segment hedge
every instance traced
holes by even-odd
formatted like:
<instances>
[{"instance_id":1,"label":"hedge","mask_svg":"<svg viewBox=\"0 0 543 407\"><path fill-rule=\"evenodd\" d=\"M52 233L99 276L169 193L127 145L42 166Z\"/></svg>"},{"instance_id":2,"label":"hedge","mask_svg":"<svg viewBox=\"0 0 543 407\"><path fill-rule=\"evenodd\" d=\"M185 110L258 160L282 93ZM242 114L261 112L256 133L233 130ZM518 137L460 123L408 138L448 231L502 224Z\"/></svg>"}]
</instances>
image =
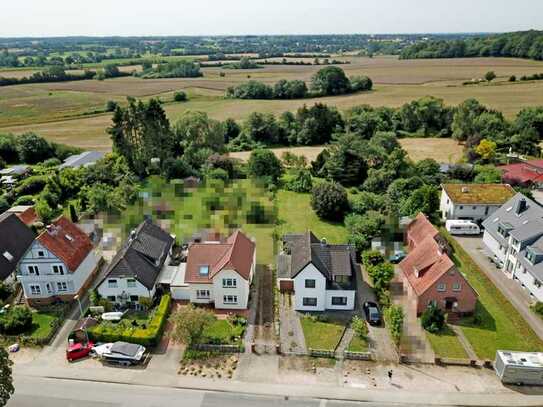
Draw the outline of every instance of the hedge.
<instances>
[{"instance_id":1,"label":"hedge","mask_svg":"<svg viewBox=\"0 0 543 407\"><path fill-rule=\"evenodd\" d=\"M114 326L101 324L91 328L88 330L89 338L95 342L114 342L121 341L139 344L145 346L154 346L158 345L163 333L169 315L171 300L170 294L163 296L151 320L148 324L146 328Z\"/></svg>"}]
</instances>

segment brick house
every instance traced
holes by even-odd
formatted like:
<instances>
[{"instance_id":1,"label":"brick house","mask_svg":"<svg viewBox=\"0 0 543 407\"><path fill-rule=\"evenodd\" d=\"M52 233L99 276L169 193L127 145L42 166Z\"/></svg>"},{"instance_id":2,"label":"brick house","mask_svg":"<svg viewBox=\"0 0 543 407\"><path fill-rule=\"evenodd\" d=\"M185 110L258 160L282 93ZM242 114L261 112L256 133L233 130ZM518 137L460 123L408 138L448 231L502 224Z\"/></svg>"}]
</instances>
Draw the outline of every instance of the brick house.
<instances>
[{"instance_id":1,"label":"brick house","mask_svg":"<svg viewBox=\"0 0 543 407\"><path fill-rule=\"evenodd\" d=\"M449 250L443 239L436 228L429 222L425 215L421 213L416 218L407 228L407 242L409 249L409 254L399 265L408 296L416 302L417 315L422 314L427 307L434 304L448 314L467 315L474 313L477 298L477 294L463 275L455 266L448 254Z\"/></svg>"}]
</instances>

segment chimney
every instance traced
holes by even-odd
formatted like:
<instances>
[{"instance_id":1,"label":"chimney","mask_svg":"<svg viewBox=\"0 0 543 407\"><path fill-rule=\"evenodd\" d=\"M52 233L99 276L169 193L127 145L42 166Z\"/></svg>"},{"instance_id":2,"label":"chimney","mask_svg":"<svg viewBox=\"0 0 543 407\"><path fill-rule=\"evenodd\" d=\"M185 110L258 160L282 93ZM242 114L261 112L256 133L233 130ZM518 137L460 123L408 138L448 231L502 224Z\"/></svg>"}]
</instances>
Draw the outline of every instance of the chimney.
<instances>
[{"instance_id":1,"label":"chimney","mask_svg":"<svg viewBox=\"0 0 543 407\"><path fill-rule=\"evenodd\" d=\"M326 247L327 246L327 242L326 238L321 238L321 245L322 247Z\"/></svg>"},{"instance_id":2,"label":"chimney","mask_svg":"<svg viewBox=\"0 0 543 407\"><path fill-rule=\"evenodd\" d=\"M463 193L467 193L469 192L469 188L467 186L463 186L465 187L462 187L461 192Z\"/></svg>"},{"instance_id":3,"label":"chimney","mask_svg":"<svg viewBox=\"0 0 543 407\"><path fill-rule=\"evenodd\" d=\"M527 208L527 203L525 198L521 198L517 203L515 207L515 213L518 215L522 214Z\"/></svg>"},{"instance_id":4,"label":"chimney","mask_svg":"<svg viewBox=\"0 0 543 407\"><path fill-rule=\"evenodd\" d=\"M134 228L132 231L131 229L130 236L129 240L132 241L136 238L136 231Z\"/></svg>"}]
</instances>

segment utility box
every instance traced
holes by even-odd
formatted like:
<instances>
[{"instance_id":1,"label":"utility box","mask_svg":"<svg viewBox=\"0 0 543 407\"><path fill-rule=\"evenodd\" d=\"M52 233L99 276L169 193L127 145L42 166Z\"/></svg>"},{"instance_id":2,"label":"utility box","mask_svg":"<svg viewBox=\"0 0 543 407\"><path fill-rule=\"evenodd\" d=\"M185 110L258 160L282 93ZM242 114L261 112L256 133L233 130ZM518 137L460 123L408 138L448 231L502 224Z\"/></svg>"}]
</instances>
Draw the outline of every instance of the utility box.
<instances>
[{"instance_id":1,"label":"utility box","mask_svg":"<svg viewBox=\"0 0 543 407\"><path fill-rule=\"evenodd\" d=\"M494 366L496 374L504 384L531 385L543 386L543 353L539 352L525 352L505 351L497 350Z\"/></svg>"}]
</instances>

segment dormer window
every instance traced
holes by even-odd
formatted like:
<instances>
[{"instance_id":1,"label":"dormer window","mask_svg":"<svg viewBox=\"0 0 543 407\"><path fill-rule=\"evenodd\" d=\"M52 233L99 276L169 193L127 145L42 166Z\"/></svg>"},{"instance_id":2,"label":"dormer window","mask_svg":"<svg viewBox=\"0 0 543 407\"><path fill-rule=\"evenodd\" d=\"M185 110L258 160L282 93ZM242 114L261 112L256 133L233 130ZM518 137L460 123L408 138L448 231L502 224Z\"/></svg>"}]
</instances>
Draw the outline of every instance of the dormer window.
<instances>
[{"instance_id":1,"label":"dormer window","mask_svg":"<svg viewBox=\"0 0 543 407\"><path fill-rule=\"evenodd\" d=\"M498 226L498 233L504 238L508 238L510 234L510 231L513 230L513 226L508 223L500 223Z\"/></svg>"},{"instance_id":2,"label":"dormer window","mask_svg":"<svg viewBox=\"0 0 543 407\"><path fill-rule=\"evenodd\" d=\"M8 251L5 251L3 254L4 258L10 262L12 262L14 258L12 254Z\"/></svg>"},{"instance_id":3,"label":"dormer window","mask_svg":"<svg viewBox=\"0 0 543 407\"><path fill-rule=\"evenodd\" d=\"M537 256L535 252L529 248L528 248L525 255L526 260L527 260L533 265L535 265L537 262Z\"/></svg>"},{"instance_id":4,"label":"dormer window","mask_svg":"<svg viewBox=\"0 0 543 407\"><path fill-rule=\"evenodd\" d=\"M199 275L202 276L206 276L206 278L209 274L209 266L205 265L199 267Z\"/></svg>"}]
</instances>

